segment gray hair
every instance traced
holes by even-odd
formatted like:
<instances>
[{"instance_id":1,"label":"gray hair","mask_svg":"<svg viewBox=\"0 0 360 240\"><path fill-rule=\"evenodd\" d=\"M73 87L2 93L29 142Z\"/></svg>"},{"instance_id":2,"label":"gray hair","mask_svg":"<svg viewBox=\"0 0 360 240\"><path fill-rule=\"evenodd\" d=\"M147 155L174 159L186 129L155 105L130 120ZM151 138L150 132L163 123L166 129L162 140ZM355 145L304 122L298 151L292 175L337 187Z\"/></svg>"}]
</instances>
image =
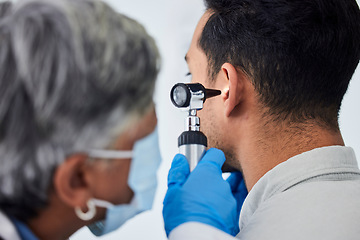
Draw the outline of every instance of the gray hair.
<instances>
[{"instance_id":1,"label":"gray hair","mask_svg":"<svg viewBox=\"0 0 360 240\"><path fill-rule=\"evenodd\" d=\"M47 204L49 190L52 186L52 179L54 171L64 160L70 154L92 148L105 148L119 135L129 121L142 115L152 102L152 96L159 63L159 55L154 41L140 24L125 16L115 12L103 2L95 0L31 0L20 1L9 7L9 3L5 3L6 11L1 10L0 31L0 209L11 215L23 220L36 216L36 212Z\"/></svg>"}]
</instances>

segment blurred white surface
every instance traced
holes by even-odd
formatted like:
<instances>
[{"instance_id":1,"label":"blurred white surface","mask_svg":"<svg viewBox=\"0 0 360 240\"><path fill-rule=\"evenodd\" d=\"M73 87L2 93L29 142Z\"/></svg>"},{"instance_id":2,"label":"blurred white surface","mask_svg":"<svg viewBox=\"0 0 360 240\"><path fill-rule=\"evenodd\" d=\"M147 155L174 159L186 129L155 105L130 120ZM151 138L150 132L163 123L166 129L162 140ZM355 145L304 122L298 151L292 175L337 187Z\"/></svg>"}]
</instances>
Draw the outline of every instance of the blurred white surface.
<instances>
[{"instance_id":1,"label":"blurred white surface","mask_svg":"<svg viewBox=\"0 0 360 240\"><path fill-rule=\"evenodd\" d=\"M138 240L142 239L159 240L167 239L163 229L162 208L162 203L166 190L166 185L167 173L173 157L177 152L177 138L183 129L183 114L171 104L169 97L169 93L172 86L178 82L186 81L185 75L188 71L184 59L186 52L191 40L193 32L197 23L203 12L204 8L202 0L183 0L179 1L159 0L145 1L147 0L134 0L130 1L122 0L107 0L107 2L118 11L134 18L144 25L148 31L156 40L162 56L162 69L157 84L155 100L157 105L157 109L161 152L163 157L163 162L158 173L159 184L153 210L144 213L130 220L122 227L117 231L103 237L99 238L92 235L87 228L83 228L72 236L70 240L113 239L125 239ZM360 67L358 67L344 100L340 116L340 125L346 145L353 147L359 160L360 160L360 145L359 141L360 129Z\"/></svg>"}]
</instances>

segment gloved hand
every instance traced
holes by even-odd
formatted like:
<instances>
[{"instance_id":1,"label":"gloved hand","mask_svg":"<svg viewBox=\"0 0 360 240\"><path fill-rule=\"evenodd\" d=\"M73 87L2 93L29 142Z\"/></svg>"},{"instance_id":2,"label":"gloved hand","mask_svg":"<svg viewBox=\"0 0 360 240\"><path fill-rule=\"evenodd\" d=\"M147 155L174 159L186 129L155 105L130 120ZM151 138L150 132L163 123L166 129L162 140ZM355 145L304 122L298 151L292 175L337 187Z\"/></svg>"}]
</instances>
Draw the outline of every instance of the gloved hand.
<instances>
[{"instance_id":1,"label":"gloved hand","mask_svg":"<svg viewBox=\"0 0 360 240\"><path fill-rule=\"evenodd\" d=\"M235 198L237 202L237 213L239 214L238 217L239 217L242 206L246 197L247 197L248 193L248 191L246 187L245 182L241 173L242 172L233 172L226 180L230 185L233 195Z\"/></svg>"},{"instance_id":2,"label":"gloved hand","mask_svg":"<svg viewBox=\"0 0 360 240\"><path fill-rule=\"evenodd\" d=\"M238 223L239 219L239 214L237 210L237 202L234 197L229 183L222 178L222 173L221 168L225 160L223 152L217 149L209 149L192 173L190 173L188 163L184 155L177 154L174 159L168 177L168 190L164 200L163 214L165 226L165 230L168 236L173 229L183 223L193 221L207 224L235 236L239 231Z\"/></svg>"}]
</instances>

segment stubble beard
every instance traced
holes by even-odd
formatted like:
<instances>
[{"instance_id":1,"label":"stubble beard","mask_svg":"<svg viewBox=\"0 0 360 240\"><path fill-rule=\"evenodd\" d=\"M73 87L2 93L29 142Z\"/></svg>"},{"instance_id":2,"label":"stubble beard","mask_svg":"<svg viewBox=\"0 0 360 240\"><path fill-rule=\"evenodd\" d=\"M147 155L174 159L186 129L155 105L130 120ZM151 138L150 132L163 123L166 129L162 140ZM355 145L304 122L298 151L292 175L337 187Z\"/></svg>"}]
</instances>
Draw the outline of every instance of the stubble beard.
<instances>
[{"instance_id":1,"label":"stubble beard","mask_svg":"<svg viewBox=\"0 0 360 240\"><path fill-rule=\"evenodd\" d=\"M224 152L226 160L222 168L223 173L224 172L233 172L240 171L241 173L242 169L240 163L236 156L236 154L233 148L227 144L225 140L227 134L232 134L224 132L221 126L216 126L213 120L214 119L216 119L214 115L210 113L210 118L205 120L202 120L202 129L208 140L208 148L216 148L221 150Z\"/></svg>"}]
</instances>

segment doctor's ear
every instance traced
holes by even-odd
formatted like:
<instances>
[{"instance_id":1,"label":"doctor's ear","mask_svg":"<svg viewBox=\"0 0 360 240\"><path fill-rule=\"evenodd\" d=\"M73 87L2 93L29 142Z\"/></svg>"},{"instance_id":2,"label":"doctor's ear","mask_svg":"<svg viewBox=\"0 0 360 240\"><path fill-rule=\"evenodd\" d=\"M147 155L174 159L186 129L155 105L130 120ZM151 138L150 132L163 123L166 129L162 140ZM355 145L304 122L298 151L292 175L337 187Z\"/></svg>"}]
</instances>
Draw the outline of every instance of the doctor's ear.
<instances>
[{"instance_id":1,"label":"doctor's ear","mask_svg":"<svg viewBox=\"0 0 360 240\"><path fill-rule=\"evenodd\" d=\"M222 65L220 74L224 81L228 81L227 82L228 87L223 91L223 96L225 108L225 115L226 117L230 117L231 113L235 110L236 106L243 100L244 95L244 91L245 81L248 81L247 75L242 71L235 68L232 64L228 63L226 63Z\"/></svg>"},{"instance_id":2,"label":"doctor's ear","mask_svg":"<svg viewBox=\"0 0 360 240\"><path fill-rule=\"evenodd\" d=\"M91 195L89 186L86 180L86 163L87 157L83 154L74 154L69 157L60 165L59 165L55 171L54 178L54 189L59 198L63 202L70 207L79 207L86 206L86 204Z\"/></svg>"}]
</instances>

